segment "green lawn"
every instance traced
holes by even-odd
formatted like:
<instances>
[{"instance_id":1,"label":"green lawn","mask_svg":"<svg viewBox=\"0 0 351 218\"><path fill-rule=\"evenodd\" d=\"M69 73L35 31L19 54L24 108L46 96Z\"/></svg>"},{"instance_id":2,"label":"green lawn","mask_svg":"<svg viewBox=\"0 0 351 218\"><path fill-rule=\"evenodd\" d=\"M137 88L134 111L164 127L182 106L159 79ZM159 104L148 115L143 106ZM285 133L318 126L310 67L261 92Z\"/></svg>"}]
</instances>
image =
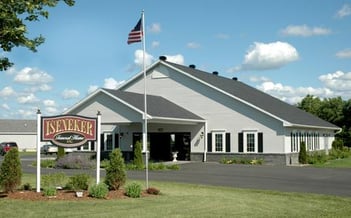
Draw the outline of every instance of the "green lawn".
<instances>
[{"instance_id":1,"label":"green lawn","mask_svg":"<svg viewBox=\"0 0 351 218\"><path fill-rule=\"evenodd\" d=\"M0 199L1 217L85 217L141 217L145 218L150 217L260 217L349 217L351 213L351 198L346 198L323 195L279 192L241 189L176 183L164 182L150 182L150 186L161 189L161 195L153 197L147 197L136 199L99 200L79 201L64 201L52 200L44 202ZM24 174L23 183L28 182L35 185L35 175ZM139 182L144 185L144 180Z\"/></svg>"},{"instance_id":2,"label":"green lawn","mask_svg":"<svg viewBox=\"0 0 351 218\"><path fill-rule=\"evenodd\" d=\"M348 158L332 160L327 161L326 163L320 164L314 164L313 166L319 167L332 168L351 168L351 157L348 157Z\"/></svg>"}]
</instances>

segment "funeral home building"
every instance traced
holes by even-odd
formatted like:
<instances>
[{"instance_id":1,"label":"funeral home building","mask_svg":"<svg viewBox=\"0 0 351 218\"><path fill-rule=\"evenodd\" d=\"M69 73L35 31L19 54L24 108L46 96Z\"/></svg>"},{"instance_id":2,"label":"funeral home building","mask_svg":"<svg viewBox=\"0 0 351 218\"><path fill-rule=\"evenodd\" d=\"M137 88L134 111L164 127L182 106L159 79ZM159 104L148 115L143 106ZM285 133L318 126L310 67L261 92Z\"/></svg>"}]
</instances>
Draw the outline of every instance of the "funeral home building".
<instances>
[{"instance_id":1,"label":"funeral home building","mask_svg":"<svg viewBox=\"0 0 351 218\"><path fill-rule=\"evenodd\" d=\"M98 89L64 113L92 117L96 117L97 112L101 112L101 151L110 151L115 148L120 148L127 159L132 159L135 142L142 140L144 107L144 86L146 82L148 148L151 160L160 161L167 161L172 160L172 153L177 152L177 160L204 161L218 161L224 158L240 158L263 159L265 164L281 164L286 165L298 163L299 144L303 141L309 151L330 149L335 135L341 129L334 125L256 89L235 78L222 77L218 72L206 72L196 69L195 65L185 66L169 62L163 57L146 69L145 78L144 72L140 72L122 85L117 89ZM94 143L88 143L80 150L93 151L97 149Z\"/></svg>"}]
</instances>

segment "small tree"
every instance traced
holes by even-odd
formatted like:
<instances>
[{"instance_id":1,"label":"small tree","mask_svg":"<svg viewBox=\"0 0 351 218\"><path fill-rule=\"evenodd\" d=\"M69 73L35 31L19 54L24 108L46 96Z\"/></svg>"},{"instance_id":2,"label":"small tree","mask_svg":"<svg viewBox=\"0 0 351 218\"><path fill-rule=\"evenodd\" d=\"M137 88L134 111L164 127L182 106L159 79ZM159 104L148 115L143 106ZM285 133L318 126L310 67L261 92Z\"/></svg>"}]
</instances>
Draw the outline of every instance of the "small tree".
<instances>
[{"instance_id":1,"label":"small tree","mask_svg":"<svg viewBox=\"0 0 351 218\"><path fill-rule=\"evenodd\" d=\"M142 143L139 141L137 141L135 145L134 154L134 158L133 162L135 166L136 164L137 169L143 169L142 151Z\"/></svg>"},{"instance_id":2,"label":"small tree","mask_svg":"<svg viewBox=\"0 0 351 218\"><path fill-rule=\"evenodd\" d=\"M106 170L105 184L108 185L109 189L113 190L117 190L126 183L126 172L124 160L121 153L120 149L115 149L110 153L109 157L109 161L107 165Z\"/></svg>"},{"instance_id":3,"label":"small tree","mask_svg":"<svg viewBox=\"0 0 351 218\"><path fill-rule=\"evenodd\" d=\"M308 163L307 162L307 157L306 146L304 141L303 140L300 144L299 159L299 163L304 164Z\"/></svg>"},{"instance_id":4,"label":"small tree","mask_svg":"<svg viewBox=\"0 0 351 218\"><path fill-rule=\"evenodd\" d=\"M5 156L3 163L1 164L0 171L0 184L2 188L5 192L13 192L16 188L18 186L21 184L21 179L22 175L21 164L18 151L16 148L11 148Z\"/></svg>"}]
</instances>

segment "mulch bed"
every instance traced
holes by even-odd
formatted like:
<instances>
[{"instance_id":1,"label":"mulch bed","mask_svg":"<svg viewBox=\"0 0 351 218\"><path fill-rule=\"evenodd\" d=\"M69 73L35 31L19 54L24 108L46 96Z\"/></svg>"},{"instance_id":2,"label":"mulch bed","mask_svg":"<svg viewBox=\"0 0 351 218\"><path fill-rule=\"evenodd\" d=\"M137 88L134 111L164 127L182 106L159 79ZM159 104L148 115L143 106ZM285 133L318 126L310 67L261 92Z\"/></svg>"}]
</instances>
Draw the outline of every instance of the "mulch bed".
<instances>
[{"instance_id":1,"label":"mulch bed","mask_svg":"<svg viewBox=\"0 0 351 218\"><path fill-rule=\"evenodd\" d=\"M97 198L90 197L87 191L84 191L84 193L83 197L76 197L76 193L73 191L61 190L57 190L57 195L53 197L43 196L43 192L39 192L39 193L34 190L32 191L16 191L12 193L8 193L0 192L0 198L17 199L21 200L38 201L49 201L62 200L77 201L92 200L96 200ZM124 199L129 198L129 197L125 195L125 191L123 190L118 190L114 191L110 191L108 195L105 199L109 200L110 199ZM145 192L143 192L141 197L154 196L156 195L151 195Z\"/></svg>"}]
</instances>

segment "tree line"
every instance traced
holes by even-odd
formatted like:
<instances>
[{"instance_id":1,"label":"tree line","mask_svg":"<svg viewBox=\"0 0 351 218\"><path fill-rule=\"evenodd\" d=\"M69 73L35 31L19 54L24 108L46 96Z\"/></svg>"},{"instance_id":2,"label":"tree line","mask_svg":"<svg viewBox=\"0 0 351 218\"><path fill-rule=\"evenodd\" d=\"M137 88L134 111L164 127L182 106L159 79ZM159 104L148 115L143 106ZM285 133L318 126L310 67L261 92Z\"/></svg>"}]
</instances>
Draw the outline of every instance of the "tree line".
<instances>
[{"instance_id":1,"label":"tree line","mask_svg":"<svg viewBox=\"0 0 351 218\"><path fill-rule=\"evenodd\" d=\"M297 107L301 109L317 116L322 119L327 121L343 129L339 134L336 135L336 138L342 140L345 146L351 147L351 99L346 101L339 97L321 99L318 97L312 95L308 95L303 98L301 102L297 103Z\"/></svg>"}]
</instances>

